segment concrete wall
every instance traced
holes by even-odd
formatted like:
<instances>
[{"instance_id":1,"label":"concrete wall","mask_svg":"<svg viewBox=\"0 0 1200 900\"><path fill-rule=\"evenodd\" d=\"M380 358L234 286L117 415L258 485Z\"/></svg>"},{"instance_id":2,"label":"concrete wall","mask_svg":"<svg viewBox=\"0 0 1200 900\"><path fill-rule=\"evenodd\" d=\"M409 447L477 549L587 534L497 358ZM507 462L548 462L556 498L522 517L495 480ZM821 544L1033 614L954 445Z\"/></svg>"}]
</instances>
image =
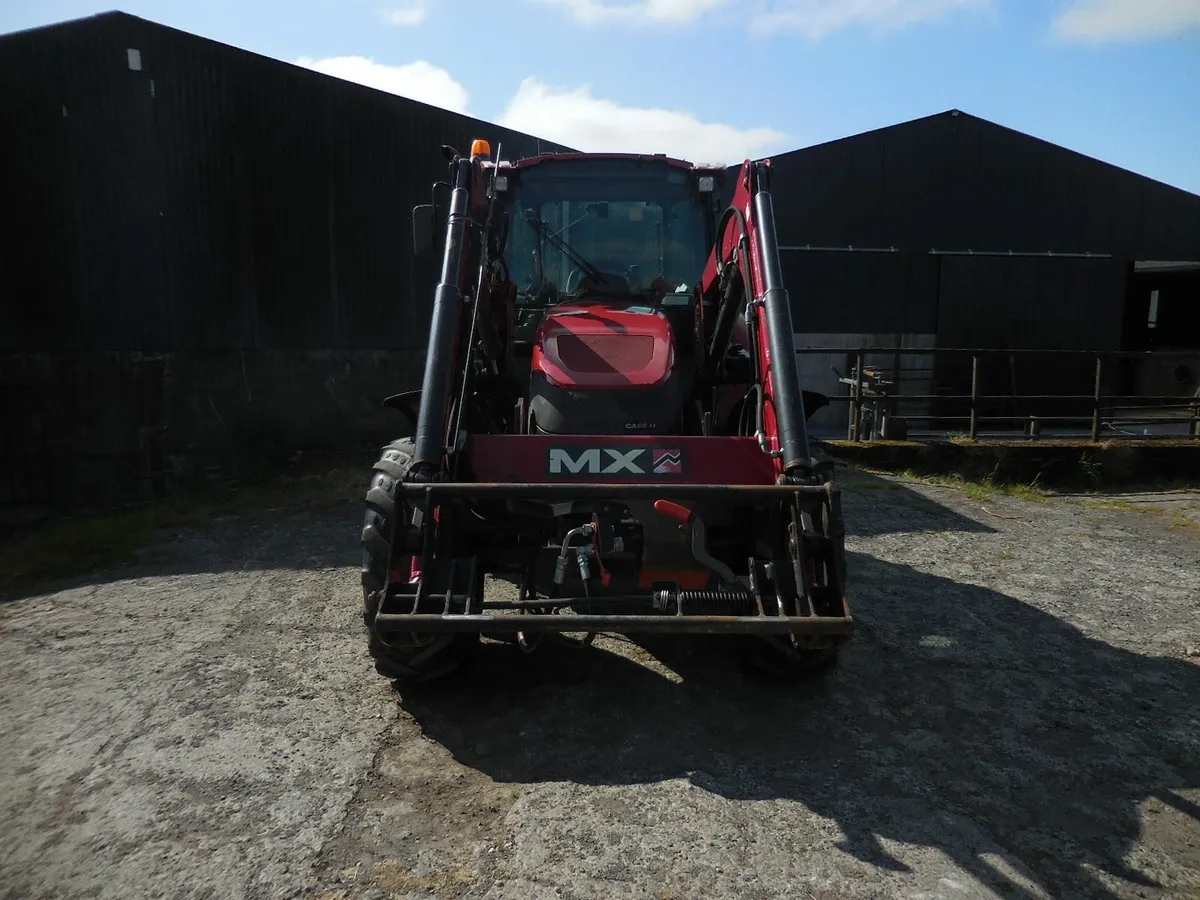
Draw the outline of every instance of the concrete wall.
<instances>
[{"instance_id":1,"label":"concrete wall","mask_svg":"<svg viewBox=\"0 0 1200 900\"><path fill-rule=\"evenodd\" d=\"M257 476L284 463L296 451L369 451L409 430L402 415L380 405L386 395L420 386L423 353L378 351L223 351L207 353L146 354L127 352L4 355L0 359L0 416L6 424L0 459L0 502L9 505L52 505L69 507L144 499L196 483L234 480Z\"/></svg>"}]
</instances>

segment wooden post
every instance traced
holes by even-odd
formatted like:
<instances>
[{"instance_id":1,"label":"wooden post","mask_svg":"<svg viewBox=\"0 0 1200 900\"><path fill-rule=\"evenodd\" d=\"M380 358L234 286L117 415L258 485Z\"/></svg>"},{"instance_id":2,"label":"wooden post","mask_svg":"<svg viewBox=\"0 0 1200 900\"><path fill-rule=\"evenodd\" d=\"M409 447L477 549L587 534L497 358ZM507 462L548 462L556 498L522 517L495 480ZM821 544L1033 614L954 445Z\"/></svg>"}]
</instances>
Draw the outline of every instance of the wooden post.
<instances>
[{"instance_id":1,"label":"wooden post","mask_svg":"<svg viewBox=\"0 0 1200 900\"><path fill-rule=\"evenodd\" d=\"M1099 441L1100 423L1100 408L1102 396L1102 357L1098 354L1096 357L1094 391L1094 397L1091 430L1091 440L1094 444Z\"/></svg>"},{"instance_id":2,"label":"wooden post","mask_svg":"<svg viewBox=\"0 0 1200 900\"><path fill-rule=\"evenodd\" d=\"M860 349L856 355L856 376L854 400L854 441L861 441L862 417L863 371L863 353Z\"/></svg>"},{"instance_id":3,"label":"wooden post","mask_svg":"<svg viewBox=\"0 0 1200 900\"><path fill-rule=\"evenodd\" d=\"M977 440L977 411L978 389L978 356L973 354L972 358L971 379L971 396L970 417L969 436L971 440Z\"/></svg>"}]
</instances>

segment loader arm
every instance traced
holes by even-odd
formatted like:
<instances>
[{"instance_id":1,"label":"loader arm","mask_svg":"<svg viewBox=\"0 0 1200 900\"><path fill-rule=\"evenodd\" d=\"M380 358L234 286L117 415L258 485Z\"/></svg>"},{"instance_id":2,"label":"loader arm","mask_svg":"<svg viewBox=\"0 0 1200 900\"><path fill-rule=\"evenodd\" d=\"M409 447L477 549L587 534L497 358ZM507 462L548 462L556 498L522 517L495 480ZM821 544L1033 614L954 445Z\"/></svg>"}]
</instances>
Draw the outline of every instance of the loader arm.
<instances>
[{"instance_id":1,"label":"loader arm","mask_svg":"<svg viewBox=\"0 0 1200 900\"><path fill-rule=\"evenodd\" d=\"M708 367L720 366L733 336L736 317L741 314L755 363L754 374L759 390L758 442L777 462L778 474L803 482L810 480L813 469L806 426L805 399L800 382L789 294L783 285L769 184L770 163L746 160L741 167L730 204L718 222L713 248L702 275L700 293L717 310L709 340Z\"/></svg>"},{"instance_id":2,"label":"loader arm","mask_svg":"<svg viewBox=\"0 0 1200 900\"><path fill-rule=\"evenodd\" d=\"M451 194L443 230L441 270L434 297L428 347L414 432L413 481L429 481L453 468L453 458L459 448L459 437L474 410L477 381L488 374L498 375L510 351L497 333L494 303L499 292L494 278L494 262L503 252L503 233L491 222L496 207L487 194L494 167L487 164L488 144L477 140L468 158L453 154L450 162Z\"/></svg>"}]
</instances>

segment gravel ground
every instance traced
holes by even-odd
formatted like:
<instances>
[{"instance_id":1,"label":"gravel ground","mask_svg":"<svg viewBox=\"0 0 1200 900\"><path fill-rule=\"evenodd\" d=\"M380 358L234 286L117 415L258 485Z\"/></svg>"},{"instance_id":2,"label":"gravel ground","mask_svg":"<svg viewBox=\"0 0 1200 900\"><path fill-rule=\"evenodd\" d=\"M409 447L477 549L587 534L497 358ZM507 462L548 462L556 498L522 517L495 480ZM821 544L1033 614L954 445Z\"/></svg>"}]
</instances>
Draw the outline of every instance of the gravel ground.
<instances>
[{"instance_id":1,"label":"gravel ground","mask_svg":"<svg viewBox=\"0 0 1200 900\"><path fill-rule=\"evenodd\" d=\"M1170 513L1090 507L1071 501L971 500L957 490L856 476L847 484L852 603L861 628L837 671L821 682L783 690L741 673L718 642L599 640L591 650L562 649L525 656L509 645L487 644L472 680L398 692L375 674L366 657L356 573L357 509L272 513L173 534L119 572L0 607L0 823L0 898L490 898L781 898L1200 897L1200 529L1173 513L1197 509L1196 498L1172 497Z\"/></svg>"}]
</instances>

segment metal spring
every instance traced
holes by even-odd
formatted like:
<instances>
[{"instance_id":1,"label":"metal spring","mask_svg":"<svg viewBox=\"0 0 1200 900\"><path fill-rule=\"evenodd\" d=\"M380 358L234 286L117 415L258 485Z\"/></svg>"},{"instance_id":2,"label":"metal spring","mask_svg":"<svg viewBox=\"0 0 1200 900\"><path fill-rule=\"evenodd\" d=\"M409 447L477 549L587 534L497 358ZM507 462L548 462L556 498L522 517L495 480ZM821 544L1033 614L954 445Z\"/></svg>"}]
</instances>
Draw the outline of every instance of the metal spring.
<instances>
[{"instance_id":1,"label":"metal spring","mask_svg":"<svg viewBox=\"0 0 1200 900\"><path fill-rule=\"evenodd\" d=\"M678 607L686 604L688 614L700 612L708 608L718 613L751 614L757 610L754 597L747 593L718 590L686 590L675 592L664 592ZM702 609L696 611L697 606Z\"/></svg>"}]
</instances>

